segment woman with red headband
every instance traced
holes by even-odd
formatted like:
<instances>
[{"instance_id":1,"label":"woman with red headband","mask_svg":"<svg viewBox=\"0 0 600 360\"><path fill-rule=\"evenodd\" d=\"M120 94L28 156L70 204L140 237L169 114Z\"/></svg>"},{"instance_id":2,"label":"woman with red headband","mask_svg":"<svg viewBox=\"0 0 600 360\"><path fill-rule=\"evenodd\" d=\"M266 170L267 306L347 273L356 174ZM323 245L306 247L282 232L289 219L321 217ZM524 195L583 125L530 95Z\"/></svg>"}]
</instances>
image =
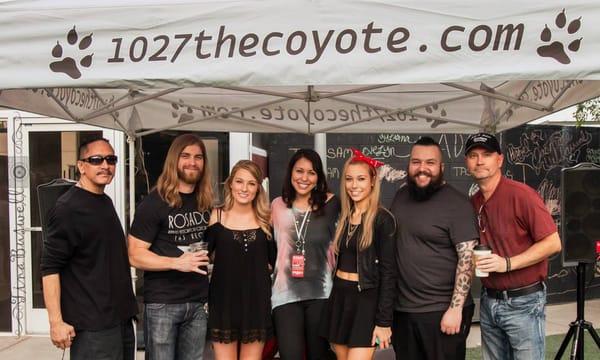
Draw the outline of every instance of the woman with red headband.
<instances>
[{"instance_id":1,"label":"woman with red headband","mask_svg":"<svg viewBox=\"0 0 600 360\"><path fill-rule=\"evenodd\" d=\"M335 251L338 257L333 289L327 304L327 312L321 325L321 334L327 338L335 350L337 359L371 359L377 345L381 348L387 348L390 344L396 269L394 254L395 230L395 221L391 213L380 206L380 181L376 169L384 164L367 156L353 148L353 156L345 164L340 182L341 213L334 240Z\"/></svg>"}]
</instances>

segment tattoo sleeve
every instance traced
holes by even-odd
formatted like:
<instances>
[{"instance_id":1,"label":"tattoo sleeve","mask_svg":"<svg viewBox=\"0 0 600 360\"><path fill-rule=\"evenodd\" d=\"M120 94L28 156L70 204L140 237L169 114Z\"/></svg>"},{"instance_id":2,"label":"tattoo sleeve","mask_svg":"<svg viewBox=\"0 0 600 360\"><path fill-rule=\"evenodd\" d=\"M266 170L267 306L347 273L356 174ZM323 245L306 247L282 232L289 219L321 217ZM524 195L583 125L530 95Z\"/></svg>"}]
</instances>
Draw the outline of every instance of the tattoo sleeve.
<instances>
[{"instance_id":1,"label":"tattoo sleeve","mask_svg":"<svg viewBox=\"0 0 600 360\"><path fill-rule=\"evenodd\" d=\"M462 242L456 245L458 260L456 268L455 281L455 285L450 306L451 308L462 307L470 291L471 287L473 272L473 249L477 242L476 240Z\"/></svg>"}]
</instances>

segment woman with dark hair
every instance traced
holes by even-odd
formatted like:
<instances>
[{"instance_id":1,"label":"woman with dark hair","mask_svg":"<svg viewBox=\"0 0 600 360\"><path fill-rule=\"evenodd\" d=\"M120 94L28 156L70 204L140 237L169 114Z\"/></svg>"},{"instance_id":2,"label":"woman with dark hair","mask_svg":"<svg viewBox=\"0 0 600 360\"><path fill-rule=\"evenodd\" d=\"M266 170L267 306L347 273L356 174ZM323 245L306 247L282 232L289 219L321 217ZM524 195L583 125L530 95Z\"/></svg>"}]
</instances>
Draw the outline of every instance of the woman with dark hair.
<instances>
[{"instance_id":1,"label":"woman with dark hair","mask_svg":"<svg viewBox=\"0 0 600 360\"><path fill-rule=\"evenodd\" d=\"M353 149L354 155L345 164L340 181L341 215L334 239L334 247L338 258L333 287L321 326L321 334L327 338L333 346L338 360L372 359L377 343L381 349L390 346L393 302L395 292L395 253L394 248L396 225L393 215L380 205L380 182L377 170L383 163L365 156L357 150Z\"/></svg>"},{"instance_id":2,"label":"woman with dark hair","mask_svg":"<svg viewBox=\"0 0 600 360\"><path fill-rule=\"evenodd\" d=\"M335 231L335 225L340 207L339 201L328 189L321 159L315 151L308 149L300 149L290 159L284 180L282 196L273 200L271 209L274 235L278 250L272 293L272 301L275 329L279 344L279 353L282 360L299 359L324 359L331 355L327 341L318 336L318 328L323 310L332 287L332 273L334 266L334 257L332 243Z\"/></svg>"}]
</instances>

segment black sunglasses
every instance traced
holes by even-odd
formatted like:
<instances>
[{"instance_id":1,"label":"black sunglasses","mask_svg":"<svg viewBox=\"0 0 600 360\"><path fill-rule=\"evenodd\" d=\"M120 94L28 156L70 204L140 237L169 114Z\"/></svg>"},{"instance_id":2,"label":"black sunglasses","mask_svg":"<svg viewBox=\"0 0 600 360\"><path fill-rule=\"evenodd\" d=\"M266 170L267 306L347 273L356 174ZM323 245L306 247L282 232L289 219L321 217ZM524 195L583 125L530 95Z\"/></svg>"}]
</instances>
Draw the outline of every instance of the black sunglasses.
<instances>
[{"instance_id":1,"label":"black sunglasses","mask_svg":"<svg viewBox=\"0 0 600 360\"><path fill-rule=\"evenodd\" d=\"M99 156L101 155L95 155L87 158L81 159L79 160L82 161L87 162L92 165L96 166L100 165L106 160L107 164L111 165L115 165L118 161L118 157L115 155Z\"/></svg>"}]
</instances>

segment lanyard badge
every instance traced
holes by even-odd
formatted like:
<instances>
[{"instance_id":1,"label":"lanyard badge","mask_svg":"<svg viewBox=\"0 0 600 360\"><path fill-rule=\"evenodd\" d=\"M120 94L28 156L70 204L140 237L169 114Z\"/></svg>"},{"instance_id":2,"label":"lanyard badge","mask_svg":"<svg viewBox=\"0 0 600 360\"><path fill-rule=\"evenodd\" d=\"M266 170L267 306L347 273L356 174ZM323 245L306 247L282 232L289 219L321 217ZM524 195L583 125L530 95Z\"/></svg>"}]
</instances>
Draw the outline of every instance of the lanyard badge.
<instances>
[{"instance_id":1,"label":"lanyard badge","mask_svg":"<svg viewBox=\"0 0 600 360\"><path fill-rule=\"evenodd\" d=\"M310 209L305 213L302 219L300 226L299 225L295 215L294 215L292 210L295 231L297 236L295 244L296 252L292 255L291 264L291 272L293 278L304 278L305 258L305 239L308 226L310 219Z\"/></svg>"},{"instance_id":2,"label":"lanyard badge","mask_svg":"<svg viewBox=\"0 0 600 360\"><path fill-rule=\"evenodd\" d=\"M303 278L304 276L304 271L305 259L304 255L300 254L295 254L292 256L291 267L291 273L293 278Z\"/></svg>"}]
</instances>

